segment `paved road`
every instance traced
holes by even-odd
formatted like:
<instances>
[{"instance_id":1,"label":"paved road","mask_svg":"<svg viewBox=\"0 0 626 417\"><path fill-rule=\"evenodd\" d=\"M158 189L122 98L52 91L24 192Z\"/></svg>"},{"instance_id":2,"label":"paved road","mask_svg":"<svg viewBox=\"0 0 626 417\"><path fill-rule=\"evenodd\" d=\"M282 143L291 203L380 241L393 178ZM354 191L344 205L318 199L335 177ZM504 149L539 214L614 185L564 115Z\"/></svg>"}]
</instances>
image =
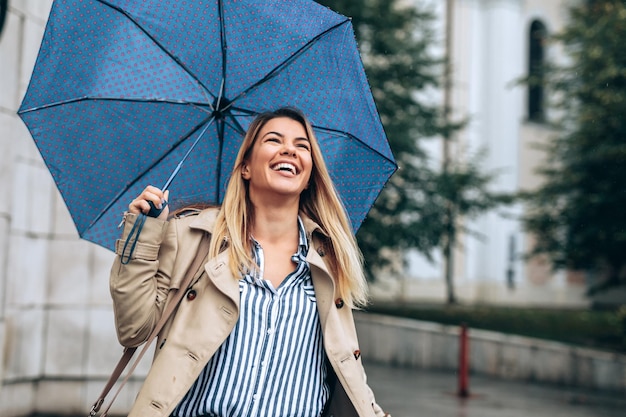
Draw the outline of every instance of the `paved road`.
<instances>
[{"instance_id":1,"label":"paved road","mask_svg":"<svg viewBox=\"0 0 626 417\"><path fill-rule=\"evenodd\" d=\"M461 399L456 396L457 384L456 374L413 369L394 368L370 363L365 363L369 383L375 393L378 401L393 417L626 417L626 395L593 392L578 389L499 380L474 376L470 376L469 383L470 398Z\"/></svg>"}]
</instances>

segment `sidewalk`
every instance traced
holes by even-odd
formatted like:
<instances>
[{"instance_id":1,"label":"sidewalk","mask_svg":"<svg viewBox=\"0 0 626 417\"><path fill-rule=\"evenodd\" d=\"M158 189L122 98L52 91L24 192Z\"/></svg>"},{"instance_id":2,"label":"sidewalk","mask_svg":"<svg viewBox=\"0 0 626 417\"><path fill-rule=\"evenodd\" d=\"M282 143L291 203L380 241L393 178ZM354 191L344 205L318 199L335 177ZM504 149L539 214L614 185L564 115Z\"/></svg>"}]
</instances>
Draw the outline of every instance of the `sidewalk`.
<instances>
[{"instance_id":1,"label":"sidewalk","mask_svg":"<svg viewBox=\"0 0 626 417\"><path fill-rule=\"evenodd\" d=\"M457 386L456 374L417 369L407 369L390 367L373 363L365 363L369 384L375 393L378 403L394 417L622 417L626 416L626 398L621 394L601 393L572 388L551 386L520 382L499 380L475 376L469 378L469 398L461 399L456 396Z\"/></svg>"}]
</instances>

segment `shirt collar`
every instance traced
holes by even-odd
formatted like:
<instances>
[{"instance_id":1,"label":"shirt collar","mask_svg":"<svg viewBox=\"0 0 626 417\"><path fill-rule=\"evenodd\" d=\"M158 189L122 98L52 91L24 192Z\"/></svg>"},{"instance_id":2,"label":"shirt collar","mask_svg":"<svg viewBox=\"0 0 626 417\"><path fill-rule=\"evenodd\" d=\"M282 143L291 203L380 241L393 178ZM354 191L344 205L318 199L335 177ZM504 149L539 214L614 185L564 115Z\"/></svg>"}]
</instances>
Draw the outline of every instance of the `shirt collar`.
<instances>
[{"instance_id":1,"label":"shirt collar","mask_svg":"<svg viewBox=\"0 0 626 417\"><path fill-rule=\"evenodd\" d=\"M297 252L292 255L293 262L307 262L306 257L308 253L309 245L307 234L304 223L299 215L298 220L299 242ZM264 262L262 248L256 239L251 235L253 257L258 266L262 271L264 268ZM257 274L247 273L248 276L254 275L256 277Z\"/></svg>"},{"instance_id":2,"label":"shirt collar","mask_svg":"<svg viewBox=\"0 0 626 417\"><path fill-rule=\"evenodd\" d=\"M309 245L307 237L307 233L303 222L300 216L298 216L299 236L299 243L298 254L305 258L308 253Z\"/></svg>"}]
</instances>

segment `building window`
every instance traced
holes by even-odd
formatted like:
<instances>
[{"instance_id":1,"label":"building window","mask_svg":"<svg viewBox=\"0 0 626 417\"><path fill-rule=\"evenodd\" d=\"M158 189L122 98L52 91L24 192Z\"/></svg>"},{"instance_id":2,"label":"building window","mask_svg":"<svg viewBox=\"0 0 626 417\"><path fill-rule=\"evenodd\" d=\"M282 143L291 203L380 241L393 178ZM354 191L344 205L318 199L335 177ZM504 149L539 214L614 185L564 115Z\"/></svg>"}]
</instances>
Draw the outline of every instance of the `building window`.
<instances>
[{"instance_id":1,"label":"building window","mask_svg":"<svg viewBox=\"0 0 626 417\"><path fill-rule=\"evenodd\" d=\"M532 121L541 122L545 120L544 107L544 78L543 71L546 35L546 30L545 25L541 22L536 20L531 23L529 34L528 74L530 78L528 90L528 119Z\"/></svg>"},{"instance_id":2,"label":"building window","mask_svg":"<svg viewBox=\"0 0 626 417\"><path fill-rule=\"evenodd\" d=\"M0 35L1 37L6 17L8 5L8 0L0 0Z\"/></svg>"}]
</instances>

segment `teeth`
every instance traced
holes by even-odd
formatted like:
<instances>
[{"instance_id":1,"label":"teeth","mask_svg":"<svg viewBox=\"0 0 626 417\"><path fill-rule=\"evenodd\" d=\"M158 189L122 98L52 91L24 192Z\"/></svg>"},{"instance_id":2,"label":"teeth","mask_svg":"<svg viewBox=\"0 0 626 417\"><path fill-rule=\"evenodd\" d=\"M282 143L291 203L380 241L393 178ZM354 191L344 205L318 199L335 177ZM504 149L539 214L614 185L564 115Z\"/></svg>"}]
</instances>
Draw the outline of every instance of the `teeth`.
<instances>
[{"instance_id":1,"label":"teeth","mask_svg":"<svg viewBox=\"0 0 626 417\"><path fill-rule=\"evenodd\" d=\"M287 170L294 174L296 173L296 169L294 165L287 163L279 163L273 167L273 170L278 171L283 170Z\"/></svg>"}]
</instances>

